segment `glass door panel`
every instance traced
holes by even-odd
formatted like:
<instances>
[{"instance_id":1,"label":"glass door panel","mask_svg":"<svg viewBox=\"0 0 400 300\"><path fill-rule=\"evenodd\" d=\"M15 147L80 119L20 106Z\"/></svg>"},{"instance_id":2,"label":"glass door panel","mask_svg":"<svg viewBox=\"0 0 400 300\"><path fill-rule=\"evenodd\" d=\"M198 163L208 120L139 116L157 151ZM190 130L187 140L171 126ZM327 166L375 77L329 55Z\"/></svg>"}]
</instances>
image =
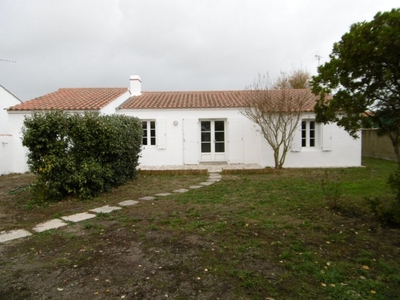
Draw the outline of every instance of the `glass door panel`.
<instances>
[{"instance_id":1,"label":"glass door panel","mask_svg":"<svg viewBox=\"0 0 400 300\"><path fill-rule=\"evenodd\" d=\"M202 161L225 161L225 121L201 121L201 157Z\"/></svg>"}]
</instances>

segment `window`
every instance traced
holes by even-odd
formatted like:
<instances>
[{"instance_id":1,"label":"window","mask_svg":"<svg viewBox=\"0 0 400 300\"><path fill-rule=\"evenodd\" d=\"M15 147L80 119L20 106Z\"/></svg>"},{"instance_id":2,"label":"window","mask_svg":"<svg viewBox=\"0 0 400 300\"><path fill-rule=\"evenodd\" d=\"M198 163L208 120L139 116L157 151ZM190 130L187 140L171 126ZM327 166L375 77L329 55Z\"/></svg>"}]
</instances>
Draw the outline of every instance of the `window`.
<instances>
[{"instance_id":1,"label":"window","mask_svg":"<svg viewBox=\"0 0 400 300\"><path fill-rule=\"evenodd\" d=\"M316 142L315 138L316 134L315 121L313 120L303 120L301 126L301 141L302 147L315 147Z\"/></svg>"},{"instance_id":2,"label":"window","mask_svg":"<svg viewBox=\"0 0 400 300\"><path fill-rule=\"evenodd\" d=\"M143 136L142 139L142 145L146 146L151 145L156 145L156 122L154 121L142 121Z\"/></svg>"},{"instance_id":3,"label":"window","mask_svg":"<svg viewBox=\"0 0 400 300\"><path fill-rule=\"evenodd\" d=\"M201 121L201 153L225 153L225 121Z\"/></svg>"}]
</instances>

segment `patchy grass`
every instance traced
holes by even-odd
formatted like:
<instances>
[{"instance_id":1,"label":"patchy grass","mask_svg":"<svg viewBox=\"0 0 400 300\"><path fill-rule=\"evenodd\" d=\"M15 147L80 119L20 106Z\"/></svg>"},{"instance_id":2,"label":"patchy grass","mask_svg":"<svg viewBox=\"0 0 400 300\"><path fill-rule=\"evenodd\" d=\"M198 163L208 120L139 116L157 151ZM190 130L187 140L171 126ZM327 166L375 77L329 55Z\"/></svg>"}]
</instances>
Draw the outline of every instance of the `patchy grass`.
<instances>
[{"instance_id":1,"label":"patchy grass","mask_svg":"<svg viewBox=\"0 0 400 300\"><path fill-rule=\"evenodd\" d=\"M100 299L116 298L137 299L198 299L349 299L400 299L400 230L379 224L367 207L365 197L383 197L391 192L386 183L389 175L396 167L395 163L381 160L365 159L363 168L333 169L289 169L271 172L226 173L220 182L200 189L142 202L140 204L57 230L37 234L32 237L0 245L0 298L16 299L49 297L67 299L86 297ZM56 215L54 206L76 212L94 205L107 204L187 187L205 180L203 175L147 175L91 202L81 203L71 199L69 204L48 204L44 206L35 206L20 212L25 218L25 224L33 224L39 217ZM321 186L324 175L335 179L335 187L340 188L340 195L333 210ZM27 202L25 192L12 195L8 201L16 202L14 208L7 206L11 215L14 210L20 211Z\"/></svg>"}]
</instances>

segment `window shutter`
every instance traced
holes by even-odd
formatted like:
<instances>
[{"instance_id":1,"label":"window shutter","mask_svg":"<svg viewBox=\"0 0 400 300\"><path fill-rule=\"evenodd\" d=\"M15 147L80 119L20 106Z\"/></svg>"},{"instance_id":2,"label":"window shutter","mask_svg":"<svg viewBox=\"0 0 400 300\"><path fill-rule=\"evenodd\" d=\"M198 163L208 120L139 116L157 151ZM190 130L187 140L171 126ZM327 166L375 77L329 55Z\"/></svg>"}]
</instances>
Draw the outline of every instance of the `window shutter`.
<instances>
[{"instance_id":1,"label":"window shutter","mask_svg":"<svg viewBox=\"0 0 400 300\"><path fill-rule=\"evenodd\" d=\"M156 144L157 144L157 148L161 150L165 150L167 147L167 123L165 119L161 119L156 121L156 135L157 139Z\"/></svg>"},{"instance_id":2,"label":"window shutter","mask_svg":"<svg viewBox=\"0 0 400 300\"><path fill-rule=\"evenodd\" d=\"M322 128L322 150L325 151L332 151L332 123L328 123L324 125L321 124Z\"/></svg>"},{"instance_id":3,"label":"window shutter","mask_svg":"<svg viewBox=\"0 0 400 300\"><path fill-rule=\"evenodd\" d=\"M243 119L236 118L232 119L229 119L227 128L228 138L229 163L243 163L244 159L244 153L243 130Z\"/></svg>"},{"instance_id":4,"label":"window shutter","mask_svg":"<svg viewBox=\"0 0 400 300\"><path fill-rule=\"evenodd\" d=\"M294 152L300 152L302 148L301 145L301 121L300 121L296 129L293 134L291 144L291 151Z\"/></svg>"},{"instance_id":5,"label":"window shutter","mask_svg":"<svg viewBox=\"0 0 400 300\"><path fill-rule=\"evenodd\" d=\"M199 160L200 148L199 149L200 132L199 123L197 119L183 119L183 134L184 156L184 164L198 164Z\"/></svg>"}]
</instances>

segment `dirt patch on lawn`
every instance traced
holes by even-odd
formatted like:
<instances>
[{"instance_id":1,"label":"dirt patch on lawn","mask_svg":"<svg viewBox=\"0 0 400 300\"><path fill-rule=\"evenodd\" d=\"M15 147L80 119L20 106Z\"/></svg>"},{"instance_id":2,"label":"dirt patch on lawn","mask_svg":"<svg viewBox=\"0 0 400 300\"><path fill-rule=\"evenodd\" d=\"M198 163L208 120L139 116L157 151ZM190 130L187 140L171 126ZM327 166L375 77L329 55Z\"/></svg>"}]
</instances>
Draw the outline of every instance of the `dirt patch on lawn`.
<instances>
[{"instance_id":1,"label":"dirt patch on lawn","mask_svg":"<svg viewBox=\"0 0 400 300\"><path fill-rule=\"evenodd\" d=\"M207 252L213 259L224 260L223 249L209 241L203 240L201 236L193 235L183 237L167 231L151 231L138 233L125 227L121 228L119 223L103 221L95 221L90 229L85 229L83 225L74 225L59 231L5 244L0 245L0 258L4 263L2 267L0 295L0 299L81 299L85 298L96 299L236 299L235 290L240 284L232 279L221 277L218 270L211 269L203 254ZM250 260L240 262L248 268L254 268L272 279L282 273L282 269L266 262Z\"/></svg>"},{"instance_id":2,"label":"dirt patch on lawn","mask_svg":"<svg viewBox=\"0 0 400 300\"><path fill-rule=\"evenodd\" d=\"M203 253L211 253L211 258L219 260L224 259L223 252L215 243L195 234L185 235L179 234L175 231L160 230L153 224L161 222L154 217L161 219L183 208L163 198L158 201L145 201L136 206L65 227L33 235L33 236L0 244L0 299L199 299L229 299L238 298L234 295L235 283L218 276L218 270L211 270ZM0 176L0 189L2 213L0 217L2 229L26 228L60 214L65 215L99 205L110 204L147 195L146 190L152 188L152 194L187 187L205 180L204 176L185 176L162 178L142 177L122 188L93 201L82 202L72 199L56 203L31 203L30 195L25 189L34 178L31 174ZM134 186L135 192L128 192L130 186Z\"/></svg>"}]
</instances>

